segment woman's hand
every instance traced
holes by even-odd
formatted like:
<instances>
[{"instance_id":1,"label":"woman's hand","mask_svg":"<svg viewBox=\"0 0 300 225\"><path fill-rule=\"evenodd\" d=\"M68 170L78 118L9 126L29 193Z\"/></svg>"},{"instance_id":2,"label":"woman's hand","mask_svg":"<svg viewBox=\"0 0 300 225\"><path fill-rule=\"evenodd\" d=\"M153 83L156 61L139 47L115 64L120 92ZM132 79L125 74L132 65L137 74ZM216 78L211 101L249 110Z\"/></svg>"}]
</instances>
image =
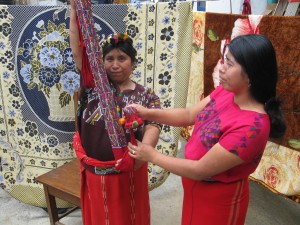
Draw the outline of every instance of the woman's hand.
<instances>
[{"instance_id":1,"label":"woman's hand","mask_svg":"<svg viewBox=\"0 0 300 225\"><path fill-rule=\"evenodd\" d=\"M124 108L133 108L135 109L138 116L144 120L148 120L146 118L147 111L150 109L144 107L144 106L137 104L132 104L128 105Z\"/></svg>"},{"instance_id":2,"label":"woman's hand","mask_svg":"<svg viewBox=\"0 0 300 225\"><path fill-rule=\"evenodd\" d=\"M140 142L138 142L138 146L136 146L129 142L128 144L129 154L129 155L135 159L143 161L152 162L158 152L151 146L147 144L144 144Z\"/></svg>"}]
</instances>

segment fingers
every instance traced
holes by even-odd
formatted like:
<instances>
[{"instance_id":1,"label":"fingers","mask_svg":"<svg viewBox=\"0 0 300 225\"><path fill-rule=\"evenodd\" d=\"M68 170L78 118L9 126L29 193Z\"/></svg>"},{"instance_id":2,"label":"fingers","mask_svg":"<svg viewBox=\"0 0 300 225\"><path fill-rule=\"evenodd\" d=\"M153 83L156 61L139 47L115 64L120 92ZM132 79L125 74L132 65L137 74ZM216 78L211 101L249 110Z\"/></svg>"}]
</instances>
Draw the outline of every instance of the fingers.
<instances>
[{"instance_id":1,"label":"fingers","mask_svg":"<svg viewBox=\"0 0 300 225\"><path fill-rule=\"evenodd\" d=\"M129 104L128 106L127 104L125 108L129 107L136 108L138 107L138 104Z\"/></svg>"},{"instance_id":2,"label":"fingers","mask_svg":"<svg viewBox=\"0 0 300 225\"><path fill-rule=\"evenodd\" d=\"M136 155L137 150L137 146L134 145L130 143L128 143L128 147L129 151L133 156Z\"/></svg>"},{"instance_id":3,"label":"fingers","mask_svg":"<svg viewBox=\"0 0 300 225\"><path fill-rule=\"evenodd\" d=\"M123 111L124 111L128 114L130 115L136 113L137 113L137 108L135 104L129 104L131 105L127 105L124 109L123 107Z\"/></svg>"},{"instance_id":4,"label":"fingers","mask_svg":"<svg viewBox=\"0 0 300 225\"><path fill-rule=\"evenodd\" d=\"M134 158L136 157L136 151L132 150L130 152L129 150L129 155Z\"/></svg>"},{"instance_id":5,"label":"fingers","mask_svg":"<svg viewBox=\"0 0 300 225\"><path fill-rule=\"evenodd\" d=\"M128 142L128 148L130 149L134 149L135 145L134 145L130 142Z\"/></svg>"},{"instance_id":6,"label":"fingers","mask_svg":"<svg viewBox=\"0 0 300 225\"><path fill-rule=\"evenodd\" d=\"M135 146L131 149L131 153L134 155L135 155L137 150Z\"/></svg>"}]
</instances>

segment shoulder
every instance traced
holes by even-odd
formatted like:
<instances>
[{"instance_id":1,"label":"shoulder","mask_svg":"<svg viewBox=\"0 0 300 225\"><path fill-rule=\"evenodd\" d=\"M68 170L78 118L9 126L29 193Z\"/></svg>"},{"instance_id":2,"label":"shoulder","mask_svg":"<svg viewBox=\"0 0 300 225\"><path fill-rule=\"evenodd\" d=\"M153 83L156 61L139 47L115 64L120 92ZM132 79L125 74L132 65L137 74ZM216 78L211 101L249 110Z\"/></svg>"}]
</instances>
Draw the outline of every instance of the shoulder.
<instances>
[{"instance_id":1,"label":"shoulder","mask_svg":"<svg viewBox=\"0 0 300 225\"><path fill-rule=\"evenodd\" d=\"M268 115L254 112L250 113L245 112L244 115L235 116L235 120L229 121L228 120L227 129L224 129L224 133L220 136L219 143L226 149L240 156L243 160L247 161L251 160L262 152L267 142L269 135L270 129L270 125Z\"/></svg>"},{"instance_id":2,"label":"shoulder","mask_svg":"<svg viewBox=\"0 0 300 225\"><path fill-rule=\"evenodd\" d=\"M138 94L144 95L148 97L150 96L154 96L158 98L158 97L155 93L153 89L139 84L137 82L136 84L136 89L134 89L138 92L140 93Z\"/></svg>"},{"instance_id":3,"label":"shoulder","mask_svg":"<svg viewBox=\"0 0 300 225\"><path fill-rule=\"evenodd\" d=\"M137 94L138 95L142 98L145 105L146 106L149 108L161 108L160 103L160 99L153 90L152 88L146 87L142 85L136 83L136 88L135 90Z\"/></svg>"},{"instance_id":4,"label":"shoulder","mask_svg":"<svg viewBox=\"0 0 300 225\"><path fill-rule=\"evenodd\" d=\"M142 92L146 94L151 92L154 91L150 88L137 83L136 84L136 90L140 92Z\"/></svg>"},{"instance_id":5,"label":"shoulder","mask_svg":"<svg viewBox=\"0 0 300 225\"><path fill-rule=\"evenodd\" d=\"M264 139L268 138L270 130L270 125L269 116L266 114L248 111L244 111L236 114L234 113L228 117L226 123L224 120L224 136L229 135L237 136L241 135L245 137L257 139Z\"/></svg>"},{"instance_id":6,"label":"shoulder","mask_svg":"<svg viewBox=\"0 0 300 225\"><path fill-rule=\"evenodd\" d=\"M243 120L246 120L247 122L246 124L253 127L254 126L258 128L269 127L270 125L269 117L268 115L264 113L260 113L252 111L250 111L245 113Z\"/></svg>"},{"instance_id":7,"label":"shoulder","mask_svg":"<svg viewBox=\"0 0 300 225\"><path fill-rule=\"evenodd\" d=\"M231 118L234 122L230 125L234 126L239 127L253 127L251 126L259 127L270 126L269 116L266 114L253 111L241 110L235 109L228 112L232 115L229 119L228 117L229 121Z\"/></svg>"}]
</instances>

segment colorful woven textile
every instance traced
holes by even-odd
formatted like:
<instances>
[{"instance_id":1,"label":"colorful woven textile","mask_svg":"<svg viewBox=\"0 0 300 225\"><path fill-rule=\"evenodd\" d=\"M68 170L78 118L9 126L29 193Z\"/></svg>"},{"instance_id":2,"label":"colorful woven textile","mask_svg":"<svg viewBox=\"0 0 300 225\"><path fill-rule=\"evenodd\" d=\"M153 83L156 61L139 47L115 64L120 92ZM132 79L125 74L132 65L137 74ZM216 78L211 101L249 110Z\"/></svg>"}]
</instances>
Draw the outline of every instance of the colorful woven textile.
<instances>
[{"instance_id":1,"label":"colorful woven textile","mask_svg":"<svg viewBox=\"0 0 300 225\"><path fill-rule=\"evenodd\" d=\"M104 68L103 63L102 56L100 50L99 39L96 33L94 25L95 25L93 17L91 8L92 4L89 0L84 1L80 0L75 0L75 4L76 8L77 16L79 20L81 33L83 37L86 49L86 53L89 59L89 63L94 79L95 83L95 87L99 96L101 108L99 114L103 115L105 123L108 133L113 150L114 149L118 148L122 151L122 147L127 145L122 126L118 124L118 116L112 90L111 90L106 72Z\"/></svg>"}]
</instances>

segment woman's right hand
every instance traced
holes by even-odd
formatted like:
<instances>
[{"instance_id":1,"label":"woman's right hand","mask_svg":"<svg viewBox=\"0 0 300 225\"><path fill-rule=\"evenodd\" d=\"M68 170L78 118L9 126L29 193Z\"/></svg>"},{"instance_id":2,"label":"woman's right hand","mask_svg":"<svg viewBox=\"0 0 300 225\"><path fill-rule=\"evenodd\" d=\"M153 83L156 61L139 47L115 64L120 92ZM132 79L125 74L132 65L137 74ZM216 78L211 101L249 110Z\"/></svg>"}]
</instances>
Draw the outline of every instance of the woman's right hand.
<instances>
[{"instance_id":1,"label":"woman's right hand","mask_svg":"<svg viewBox=\"0 0 300 225\"><path fill-rule=\"evenodd\" d=\"M135 109L138 116L144 120L148 119L146 118L147 112L149 109L144 107L144 106L137 104L130 104L125 107L126 108L133 108Z\"/></svg>"},{"instance_id":2,"label":"woman's right hand","mask_svg":"<svg viewBox=\"0 0 300 225\"><path fill-rule=\"evenodd\" d=\"M139 141L137 146L129 142L128 145L129 152L128 150L128 152L130 156L136 160L138 160L146 162L152 162L152 161L156 156L160 154L161 153L157 152L155 148L154 149L151 145L140 143Z\"/></svg>"}]
</instances>

